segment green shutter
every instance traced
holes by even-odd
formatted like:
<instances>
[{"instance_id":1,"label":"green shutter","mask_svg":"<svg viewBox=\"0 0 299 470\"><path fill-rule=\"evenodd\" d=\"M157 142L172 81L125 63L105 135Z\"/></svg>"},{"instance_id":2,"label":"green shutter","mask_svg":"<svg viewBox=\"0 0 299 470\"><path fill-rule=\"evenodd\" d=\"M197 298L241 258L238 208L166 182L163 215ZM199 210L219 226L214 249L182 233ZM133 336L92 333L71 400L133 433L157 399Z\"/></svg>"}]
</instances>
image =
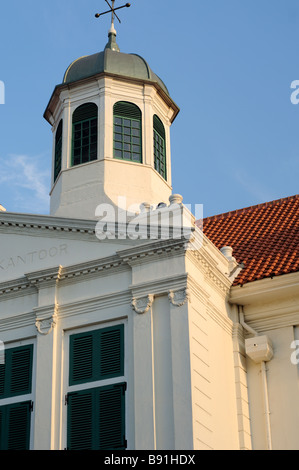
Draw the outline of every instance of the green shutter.
<instances>
[{"instance_id":1,"label":"green shutter","mask_svg":"<svg viewBox=\"0 0 299 470\"><path fill-rule=\"evenodd\" d=\"M115 449L122 450L126 448L125 435L125 403L124 384L114 385L100 389L98 393L99 407L99 446L100 450L110 449L111 450Z\"/></svg>"},{"instance_id":2,"label":"green shutter","mask_svg":"<svg viewBox=\"0 0 299 470\"><path fill-rule=\"evenodd\" d=\"M4 395L4 391L5 373L5 364L0 363L0 398Z\"/></svg>"},{"instance_id":3,"label":"green shutter","mask_svg":"<svg viewBox=\"0 0 299 470\"><path fill-rule=\"evenodd\" d=\"M93 360L94 354L93 350L94 340L94 335L92 332L87 334L82 334L71 336L70 341L70 385L92 381L94 376L94 372L93 370L94 364Z\"/></svg>"},{"instance_id":4,"label":"green shutter","mask_svg":"<svg viewBox=\"0 0 299 470\"><path fill-rule=\"evenodd\" d=\"M68 395L67 432L67 450L91 450L116 449L120 450L126 448L125 431L125 384L118 384L109 386L71 393Z\"/></svg>"},{"instance_id":5,"label":"green shutter","mask_svg":"<svg viewBox=\"0 0 299 470\"><path fill-rule=\"evenodd\" d=\"M54 169L54 182L55 182L61 170L62 150L62 139L63 125L63 121L61 120L59 124L56 132L55 141L55 148Z\"/></svg>"},{"instance_id":6,"label":"green shutter","mask_svg":"<svg viewBox=\"0 0 299 470\"><path fill-rule=\"evenodd\" d=\"M85 104L80 106L74 111L73 116L73 124L86 120L93 118L96 118L98 115L98 108L96 104L92 103L87 103Z\"/></svg>"},{"instance_id":7,"label":"green shutter","mask_svg":"<svg viewBox=\"0 0 299 470\"><path fill-rule=\"evenodd\" d=\"M4 398L17 396L21 395L30 394L32 389L32 372L33 350L33 345L24 346L5 350L5 363L0 365L0 399Z\"/></svg>"},{"instance_id":8,"label":"green shutter","mask_svg":"<svg viewBox=\"0 0 299 470\"><path fill-rule=\"evenodd\" d=\"M139 120L141 120L141 111L138 106L132 103L126 102L117 102L114 106L114 115L117 116Z\"/></svg>"},{"instance_id":9,"label":"green shutter","mask_svg":"<svg viewBox=\"0 0 299 470\"><path fill-rule=\"evenodd\" d=\"M68 395L67 440L68 441L67 448L70 450L93 450L93 435L95 431L93 428L94 416L94 408L93 392L91 391L72 393Z\"/></svg>"},{"instance_id":10,"label":"green shutter","mask_svg":"<svg viewBox=\"0 0 299 470\"><path fill-rule=\"evenodd\" d=\"M155 129L164 140L165 138L165 129L163 124L159 117L156 115L155 114L153 119L154 131Z\"/></svg>"},{"instance_id":11,"label":"green shutter","mask_svg":"<svg viewBox=\"0 0 299 470\"><path fill-rule=\"evenodd\" d=\"M113 327L105 329L99 331L100 359L100 363L99 379L106 379L124 375L124 335L123 324L117 327Z\"/></svg>"},{"instance_id":12,"label":"green shutter","mask_svg":"<svg viewBox=\"0 0 299 470\"><path fill-rule=\"evenodd\" d=\"M4 449L4 438L5 434L4 425L4 411L3 407L0 407L0 450Z\"/></svg>"},{"instance_id":13,"label":"green shutter","mask_svg":"<svg viewBox=\"0 0 299 470\"><path fill-rule=\"evenodd\" d=\"M32 402L24 402L22 403L13 404L0 407L0 450L29 450L30 446L30 432L31 412Z\"/></svg>"},{"instance_id":14,"label":"green shutter","mask_svg":"<svg viewBox=\"0 0 299 470\"><path fill-rule=\"evenodd\" d=\"M154 163L156 171L166 180L167 179L166 156L166 138L164 125L158 116L154 114L153 123L154 133L153 137L154 157Z\"/></svg>"},{"instance_id":15,"label":"green shutter","mask_svg":"<svg viewBox=\"0 0 299 470\"><path fill-rule=\"evenodd\" d=\"M125 375L124 374L124 325L119 325L115 327L105 328L75 335L70 336L70 366L69 385L73 385L96 381Z\"/></svg>"}]
</instances>

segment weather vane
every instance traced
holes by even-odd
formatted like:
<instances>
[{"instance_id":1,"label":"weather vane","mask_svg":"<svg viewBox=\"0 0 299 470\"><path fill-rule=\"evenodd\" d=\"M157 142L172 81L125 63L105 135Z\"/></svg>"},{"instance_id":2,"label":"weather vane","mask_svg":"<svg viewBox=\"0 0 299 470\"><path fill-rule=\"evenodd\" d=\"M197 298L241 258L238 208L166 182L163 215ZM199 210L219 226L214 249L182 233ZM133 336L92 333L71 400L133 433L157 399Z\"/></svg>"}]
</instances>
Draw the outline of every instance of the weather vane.
<instances>
[{"instance_id":1,"label":"weather vane","mask_svg":"<svg viewBox=\"0 0 299 470\"><path fill-rule=\"evenodd\" d=\"M115 8L114 9L115 1L116 0L110 0L112 1L112 5L110 4L108 0L105 0L108 5L110 9L111 10L106 11L102 13L96 13L95 16L96 18L100 18L99 17L109 13L112 13L112 26L114 23L114 18L115 16L118 20L120 24L121 22L121 21L118 16L115 12L117 10L127 7L127 8L131 6L131 4L130 3L126 3L125 5Z\"/></svg>"}]
</instances>

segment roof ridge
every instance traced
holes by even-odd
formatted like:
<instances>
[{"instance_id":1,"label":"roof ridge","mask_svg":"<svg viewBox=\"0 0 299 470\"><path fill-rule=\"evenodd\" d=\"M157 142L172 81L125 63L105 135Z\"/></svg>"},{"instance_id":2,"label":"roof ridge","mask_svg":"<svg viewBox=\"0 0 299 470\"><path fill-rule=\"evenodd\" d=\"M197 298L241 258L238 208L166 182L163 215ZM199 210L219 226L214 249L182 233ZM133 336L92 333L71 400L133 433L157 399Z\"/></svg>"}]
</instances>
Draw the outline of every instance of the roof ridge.
<instances>
[{"instance_id":1,"label":"roof ridge","mask_svg":"<svg viewBox=\"0 0 299 470\"><path fill-rule=\"evenodd\" d=\"M238 209L215 215L204 218L203 220L215 220L225 218L233 215L245 213L250 211L253 210L264 207L269 207L273 206L277 204L280 204L289 200L294 200L299 199L299 194L295 194L297 195L290 196L283 198L250 206L243 208Z\"/></svg>"}]
</instances>

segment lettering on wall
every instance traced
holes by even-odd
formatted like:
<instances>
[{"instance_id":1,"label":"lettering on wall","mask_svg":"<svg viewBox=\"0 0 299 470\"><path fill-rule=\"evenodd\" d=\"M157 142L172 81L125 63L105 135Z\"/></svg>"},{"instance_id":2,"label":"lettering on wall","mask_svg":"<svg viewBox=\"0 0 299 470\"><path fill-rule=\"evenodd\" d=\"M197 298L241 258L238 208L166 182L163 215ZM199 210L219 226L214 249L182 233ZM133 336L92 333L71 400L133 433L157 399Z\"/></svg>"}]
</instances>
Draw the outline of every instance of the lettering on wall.
<instances>
[{"instance_id":1,"label":"lettering on wall","mask_svg":"<svg viewBox=\"0 0 299 470\"><path fill-rule=\"evenodd\" d=\"M66 243L58 246L53 246L49 248L28 252L24 254L18 254L11 257L4 258L0 258L0 273L6 271L23 266L29 266L36 263L41 261L50 260L62 255L67 254L67 247Z\"/></svg>"}]
</instances>

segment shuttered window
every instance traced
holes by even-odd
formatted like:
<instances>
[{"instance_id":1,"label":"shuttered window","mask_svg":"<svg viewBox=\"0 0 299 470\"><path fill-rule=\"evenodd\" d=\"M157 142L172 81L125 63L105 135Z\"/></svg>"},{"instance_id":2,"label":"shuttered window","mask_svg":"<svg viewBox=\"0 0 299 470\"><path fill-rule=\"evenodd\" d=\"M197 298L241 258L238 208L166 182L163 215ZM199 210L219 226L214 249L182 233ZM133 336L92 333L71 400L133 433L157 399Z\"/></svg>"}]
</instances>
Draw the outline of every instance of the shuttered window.
<instances>
[{"instance_id":1,"label":"shuttered window","mask_svg":"<svg viewBox=\"0 0 299 470\"><path fill-rule=\"evenodd\" d=\"M166 142L165 129L163 123L157 115L154 115L153 121L154 133L153 137L154 139L153 146L154 144L154 162L155 168L158 172L165 180L167 179L166 156Z\"/></svg>"},{"instance_id":2,"label":"shuttered window","mask_svg":"<svg viewBox=\"0 0 299 470\"><path fill-rule=\"evenodd\" d=\"M124 377L124 324L111 327L70 335L70 355L69 378L70 393L67 394L67 448L71 450L126 449L125 430L125 397L126 383L113 383L117 377ZM76 385L85 384L85 389L76 391ZM109 380L108 385L100 386L98 381Z\"/></svg>"},{"instance_id":3,"label":"shuttered window","mask_svg":"<svg viewBox=\"0 0 299 470\"><path fill-rule=\"evenodd\" d=\"M83 391L74 392L68 394L68 417L67 450L123 450L126 448L125 431L125 384L116 384L107 386Z\"/></svg>"},{"instance_id":4,"label":"shuttered window","mask_svg":"<svg viewBox=\"0 0 299 470\"><path fill-rule=\"evenodd\" d=\"M97 159L98 129L98 108L96 104L92 103L87 103L80 106L74 111L72 123L73 123L72 144L72 165L74 166L92 161Z\"/></svg>"},{"instance_id":5,"label":"shuttered window","mask_svg":"<svg viewBox=\"0 0 299 470\"><path fill-rule=\"evenodd\" d=\"M142 163L142 131L141 112L139 108L132 103L124 102L119 102L114 105L114 158L132 161Z\"/></svg>"},{"instance_id":6,"label":"shuttered window","mask_svg":"<svg viewBox=\"0 0 299 470\"><path fill-rule=\"evenodd\" d=\"M31 401L16 402L7 404L8 400L17 397L32 394L32 373L33 351L33 344L5 350L4 361L0 363L0 450L28 450L30 445L30 431L31 413L33 405ZM1 399L6 399L6 404L1 406Z\"/></svg>"},{"instance_id":7,"label":"shuttered window","mask_svg":"<svg viewBox=\"0 0 299 470\"><path fill-rule=\"evenodd\" d=\"M124 375L124 333L123 324L116 327L111 327L93 331L86 333L77 334L70 337L70 372L69 385L73 385L100 380L112 378Z\"/></svg>"},{"instance_id":8,"label":"shuttered window","mask_svg":"<svg viewBox=\"0 0 299 470\"><path fill-rule=\"evenodd\" d=\"M54 182L55 182L61 170L62 152L62 139L63 125L63 121L61 120L58 126L55 137L55 148L54 169Z\"/></svg>"},{"instance_id":9,"label":"shuttered window","mask_svg":"<svg viewBox=\"0 0 299 470\"><path fill-rule=\"evenodd\" d=\"M4 406L0 406L0 450L29 450L30 446L30 428L32 404L31 400L23 403L12 404Z\"/></svg>"},{"instance_id":10,"label":"shuttered window","mask_svg":"<svg viewBox=\"0 0 299 470\"><path fill-rule=\"evenodd\" d=\"M5 359L4 364L0 364L0 399L29 394L31 393L32 385L32 369L33 349L33 345L24 346L5 350Z\"/></svg>"}]
</instances>

